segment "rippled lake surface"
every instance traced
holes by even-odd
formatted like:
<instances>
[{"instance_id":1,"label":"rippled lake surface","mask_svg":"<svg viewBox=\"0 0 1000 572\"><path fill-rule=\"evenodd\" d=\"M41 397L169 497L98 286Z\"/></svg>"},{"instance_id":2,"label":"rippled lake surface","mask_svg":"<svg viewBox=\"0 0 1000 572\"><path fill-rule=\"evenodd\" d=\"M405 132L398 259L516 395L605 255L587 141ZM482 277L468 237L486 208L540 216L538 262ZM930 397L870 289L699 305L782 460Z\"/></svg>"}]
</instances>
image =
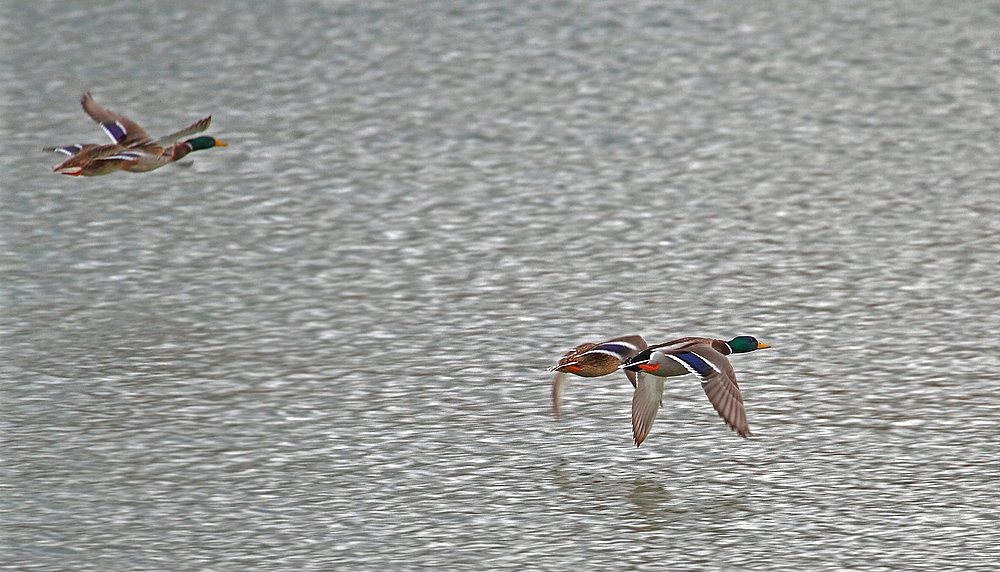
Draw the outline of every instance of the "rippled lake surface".
<instances>
[{"instance_id":1,"label":"rippled lake surface","mask_svg":"<svg viewBox=\"0 0 1000 572\"><path fill-rule=\"evenodd\" d=\"M0 99L2 468L0 568L15 570L985 570L1000 562L1000 167L1000 12L982 3L790 1L766 5L720 2L67 2L13 0L3 3ZM744 441L724 427L693 377L670 379L661 416L641 449L630 443L630 387L622 375L574 381L559 422L551 414L548 366L575 344L635 332L659 342L683 335L755 335L774 348L734 358L755 437ZM87 90L158 137L212 113L211 133L231 146L195 153L192 166L93 178L64 177L49 171L60 159L41 147L103 139L77 103Z\"/></svg>"}]
</instances>

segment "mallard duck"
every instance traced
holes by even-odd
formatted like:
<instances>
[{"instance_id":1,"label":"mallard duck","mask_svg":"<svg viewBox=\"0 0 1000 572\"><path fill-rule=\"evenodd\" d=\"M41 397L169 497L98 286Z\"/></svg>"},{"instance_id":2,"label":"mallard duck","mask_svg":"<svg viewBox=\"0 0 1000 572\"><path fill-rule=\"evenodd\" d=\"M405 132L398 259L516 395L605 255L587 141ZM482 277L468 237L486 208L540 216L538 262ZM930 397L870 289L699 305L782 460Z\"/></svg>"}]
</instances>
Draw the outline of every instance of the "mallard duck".
<instances>
[{"instance_id":1,"label":"mallard duck","mask_svg":"<svg viewBox=\"0 0 1000 572\"><path fill-rule=\"evenodd\" d=\"M637 448L648 435L661 405L665 377L679 376L690 373L698 376L711 403L721 418L742 437L748 437L750 433L743 402L735 372L727 356L736 353L744 353L771 347L750 336L739 336L729 341L699 337L687 337L651 346L633 356L622 364L621 368L638 374L632 405L633 439Z\"/></svg>"},{"instance_id":2,"label":"mallard duck","mask_svg":"<svg viewBox=\"0 0 1000 572\"><path fill-rule=\"evenodd\" d=\"M180 138L207 130L211 122L211 116L202 119L184 129L158 139L154 140L134 121L105 109L94 101L89 92L80 99L84 111L97 122L114 143L108 144L78 144L44 149L70 155L69 159L54 167L54 171L73 176L98 176L121 170L136 172L150 171L176 161L193 151L228 145L209 136L203 136L176 143Z\"/></svg>"},{"instance_id":3,"label":"mallard duck","mask_svg":"<svg viewBox=\"0 0 1000 572\"><path fill-rule=\"evenodd\" d=\"M558 372L553 380L552 393L554 415L558 418L560 414L562 397L569 380L569 374L585 377L594 377L607 375L616 371L630 358L647 348L647 343L641 335L628 335L597 343L586 342L577 346L565 354L556 365L548 370ZM636 386L636 371L624 370L632 385Z\"/></svg>"}]
</instances>

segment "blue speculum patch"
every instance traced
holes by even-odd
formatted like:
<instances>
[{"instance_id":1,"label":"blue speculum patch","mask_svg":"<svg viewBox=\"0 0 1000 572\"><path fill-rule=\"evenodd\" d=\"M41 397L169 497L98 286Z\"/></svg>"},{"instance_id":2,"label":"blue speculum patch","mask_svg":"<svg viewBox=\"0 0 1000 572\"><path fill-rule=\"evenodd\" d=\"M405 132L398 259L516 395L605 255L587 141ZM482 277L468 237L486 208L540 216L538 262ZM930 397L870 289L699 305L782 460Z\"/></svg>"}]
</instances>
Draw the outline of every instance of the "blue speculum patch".
<instances>
[{"instance_id":1,"label":"blue speculum patch","mask_svg":"<svg viewBox=\"0 0 1000 572\"><path fill-rule=\"evenodd\" d=\"M615 342L603 344L593 349L598 350L602 350L612 352L617 354L622 355L631 350L631 349L623 344Z\"/></svg>"},{"instance_id":2,"label":"blue speculum patch","mask_svg":"<svg viewBox=\"0 0 1000 572\"><path fill-rule=\"evenodd\" d=\"M117 142L121 141L126 135L126 131L115 122L107 122L102 124L102 126L111 137Z\"/></svg>"},{"instance_id":3,"label":"blue speculum patch","mask_svg":"<svg viewBox=\"0 0 1000 572\"><path fill-rule=\"evenodd\" d=\"M696 354L687 352L674 354L674 356L680 359L690 366L700 377L707 377L713 374L715 370L708 362Z\"/></svg>"}]
</instances>

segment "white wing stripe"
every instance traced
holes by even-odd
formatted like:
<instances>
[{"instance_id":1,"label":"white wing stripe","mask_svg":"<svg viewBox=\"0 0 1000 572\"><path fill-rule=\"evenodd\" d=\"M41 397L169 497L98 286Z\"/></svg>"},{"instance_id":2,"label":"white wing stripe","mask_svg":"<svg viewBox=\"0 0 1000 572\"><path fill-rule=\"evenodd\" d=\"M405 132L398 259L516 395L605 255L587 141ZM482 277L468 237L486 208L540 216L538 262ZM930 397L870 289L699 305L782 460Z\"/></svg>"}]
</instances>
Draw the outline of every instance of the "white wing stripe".
<instances>
[{"instance_id":1,"label":"white wing stripe","mask_svg":"<svg viewBox=\"0 0 1000 572\"><path fill-rule=\"evenodd\" d=\"M665 354L661 352L654 352L671 359L680 364L691 373L703 381L706 381L708 378L700 373L684 360L679 357L672 354ZM703 358L692 352L687 352L696 356L703 362L710 366L716 373L722 373L717 366L710 361Z\"/></svg>"},{"instance_id":2,"label":"white wing stripe","mask_svg":"<svg viewBox=\"0 0 1000 572\"><path fill-rule=\"evenodd\" d=\"M638 351L638 347L633 344L623 341L618 341L608 342L600 345L603 347L610 346L621 346L630 350L634 351Z\"/></svg>"},{"instance_id":3,"label":"white wing stripe","mask_svg":"<svg viewBox=\"0 0 1000 572\"><path fill-rule=\"evenodd\" d=\"M593 354L601 354L611 356L617 359L621 359L622 355L609 350L599 349L595 349L582 353L580 357Z\"/></svg>"}]
</instances>

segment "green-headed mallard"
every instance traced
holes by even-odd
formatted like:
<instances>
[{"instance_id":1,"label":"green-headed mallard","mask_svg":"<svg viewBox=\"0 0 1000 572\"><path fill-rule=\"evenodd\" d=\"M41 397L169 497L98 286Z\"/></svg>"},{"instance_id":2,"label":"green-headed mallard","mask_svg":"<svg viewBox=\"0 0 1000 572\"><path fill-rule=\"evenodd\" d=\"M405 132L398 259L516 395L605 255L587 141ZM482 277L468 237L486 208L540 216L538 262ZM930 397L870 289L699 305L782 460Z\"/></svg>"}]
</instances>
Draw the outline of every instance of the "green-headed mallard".
<instances>
[{"instance_id":1,"label":"green-headed mallard","mask_svg":"<svg viewBox=\"0 0 1000 572\"><path fill-rule=\"evenodd\" d=\"M562 397L569 380L569 374L585 377L596 377L613 373L621 367L624 362L647 348L647 343L641 335L628 335L597 343L583 343L568 352L559 360L558 364L548 370L558 372L553 381L552 394L554 414L559 418ZM632 385L636 386L636 372L629 370L624 371Z\"/></svg>"},{"instance_id":2,"label":"green-headed mallard","mask_svg":"<svg viewBox=\"0 0 1000 572\"><path fill-rule=\"evenodd\" d=\"M121 170L136 172L150 171L176 161L193 151L228 145L209 136L198 137L177 143L180 138L207 130L211 122L211 116L202 119L184 129L161 138L154 140L134 121L105 109L94 101L88 92L81 100L84 111L97 122L114 143L110 144L78 144L44 149L68 154L70 158L54 167L54 171L73 176L98 176Z\"/></svg>"},{"instance_id":3,"label":"green-headed mallard","mask_svg":"<svg viewBox=\"0 0 1000 572\"><path fill-rule=\"evenodd\" d=\"M721 418L743 438L750 435L746 414L735 372L727 356L736 353L745 353L770 347L750 336L739 336L729 341L699 337L687 337L651 346L633 356L622 364L622 370L638 374L632 405L633 440L638 447L648 435L661 405L665 377L678 376L690 373L698 377L711 403Z\"/></svg>"}]
</instances>

